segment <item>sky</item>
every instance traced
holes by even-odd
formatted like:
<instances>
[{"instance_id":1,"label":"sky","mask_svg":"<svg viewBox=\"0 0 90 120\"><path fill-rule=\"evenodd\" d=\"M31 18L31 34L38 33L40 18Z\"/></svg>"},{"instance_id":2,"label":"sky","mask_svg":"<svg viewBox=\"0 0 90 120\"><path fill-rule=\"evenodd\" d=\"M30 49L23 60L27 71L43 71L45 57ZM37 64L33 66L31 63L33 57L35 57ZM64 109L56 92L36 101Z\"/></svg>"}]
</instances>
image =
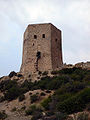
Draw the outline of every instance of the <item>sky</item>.
<instances>
[{"instance_id":1,"label":"sky","mask_svg":"<svg viewBox=\"0 0 90 120\"><path fill-rule=\"evenodd\" d=\"M83 62L90 61L90 0L0 0L0 76L4 76L9 74L12 71L16 71L17 73L20 69L21 64L22 60L23 37L23 34L28 24L45 23L51 23L53 24L62 31L62 33L63 59L64 63L70 64L74 64L79 62Z\"/></svg>"}]
</instances>

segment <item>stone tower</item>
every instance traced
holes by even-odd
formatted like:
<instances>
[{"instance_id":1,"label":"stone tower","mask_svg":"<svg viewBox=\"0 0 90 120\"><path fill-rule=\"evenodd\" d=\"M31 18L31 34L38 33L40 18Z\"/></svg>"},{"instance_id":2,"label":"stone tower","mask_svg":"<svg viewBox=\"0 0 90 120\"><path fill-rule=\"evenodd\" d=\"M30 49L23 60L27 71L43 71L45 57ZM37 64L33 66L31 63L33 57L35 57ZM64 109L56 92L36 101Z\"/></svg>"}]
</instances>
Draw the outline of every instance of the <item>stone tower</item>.
<instances>
[{"instance_id":1,"label":"stone tower","mask_svg":"<svg viewBox=\"0 0 90 120\"><path fill-rule=\"evenodd\" d=\"M48 24L34 24L28 25L28 26L24 34L23 49L23 55L21 69L20 71L25 74L26 73L32 73L32 74L38 71L42 71L42 72L46 71L59 69L61 68L63 64L62 55L62 42L61 31L55 27L55 26L50 23L46 23Z\"/></svg>"}]
</instances>

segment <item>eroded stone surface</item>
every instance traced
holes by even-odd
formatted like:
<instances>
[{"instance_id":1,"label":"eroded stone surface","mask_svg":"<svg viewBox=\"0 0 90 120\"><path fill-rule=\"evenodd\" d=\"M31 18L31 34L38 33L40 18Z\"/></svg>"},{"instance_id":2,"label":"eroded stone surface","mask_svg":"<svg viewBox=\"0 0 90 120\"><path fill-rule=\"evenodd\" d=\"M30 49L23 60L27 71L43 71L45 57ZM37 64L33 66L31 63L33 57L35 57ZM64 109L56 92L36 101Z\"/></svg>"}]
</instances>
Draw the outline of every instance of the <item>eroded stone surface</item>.
<instances>
[{"instance_id":1,"label":"eroded stone surface","mask_svg":"<svg viewBox=\"0 0 90 120\"><path fill-rule=\"evenodd\" d=\"M63 63L62 56L62 42L61 31L55 27L55 26L50 23L46 24L38 24L28 25L28 26L24 34L23 49L23 57L22 62L21 69L20 71L25 74L28 73L34 74L35 73L38 71L46 71L59 69L61 68Z\"/></svg>"}]
</instances>

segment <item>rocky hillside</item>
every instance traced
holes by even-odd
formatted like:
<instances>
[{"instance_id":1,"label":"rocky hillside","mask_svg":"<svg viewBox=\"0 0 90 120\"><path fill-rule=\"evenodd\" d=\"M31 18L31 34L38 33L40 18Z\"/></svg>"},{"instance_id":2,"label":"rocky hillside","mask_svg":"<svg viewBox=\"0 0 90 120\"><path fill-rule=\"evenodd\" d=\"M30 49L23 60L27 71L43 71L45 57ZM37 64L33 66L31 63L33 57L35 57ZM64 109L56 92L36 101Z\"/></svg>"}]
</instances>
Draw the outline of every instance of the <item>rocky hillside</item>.
<instances>
[{"instance_id":1,"label":"rocky hillside","mask_svg":"<svg viewBox=\"0 0 90 120\"><path fill-rule=\"evenodd\" d=\"M7 76L0 78L0 119L11 120L60 120L89 120L90 108L90 70L83 69L79 68L71 68L69 69L68 68L58 71L52 71L49 75L48 72L41 73L39 70L38 75L40 80L39 81L31 82L30 76L23 76L22 74L18 73L12 72Z\"/></svg>"}]
</instances>

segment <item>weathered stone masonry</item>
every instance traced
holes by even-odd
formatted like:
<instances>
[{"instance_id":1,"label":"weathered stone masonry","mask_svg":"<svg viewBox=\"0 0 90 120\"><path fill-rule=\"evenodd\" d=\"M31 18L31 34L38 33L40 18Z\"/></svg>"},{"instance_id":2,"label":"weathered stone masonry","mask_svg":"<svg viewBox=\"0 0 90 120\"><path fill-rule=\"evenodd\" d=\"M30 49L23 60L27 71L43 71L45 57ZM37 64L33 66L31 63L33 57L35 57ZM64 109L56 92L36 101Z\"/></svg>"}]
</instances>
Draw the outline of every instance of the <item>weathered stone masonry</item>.
<instances>
[{"instance_id":1,"label":"weathered stone masonry","mask_svg":"<svg viewBox=\"0 0 90 120\"><path fill-rule=\"evenodd\" d=\"M55 26L50 23L46 23L48 24L34 24L28 25L28 26L24 34L23 49L23 55L21 69L20 71L25 74L26 73L34 73L38 71L42 71L42 72L51 70L55 70L61 68L63 64L62 55L62 42L61 31L55 27Z\"/></svg>"}]
</instances>

